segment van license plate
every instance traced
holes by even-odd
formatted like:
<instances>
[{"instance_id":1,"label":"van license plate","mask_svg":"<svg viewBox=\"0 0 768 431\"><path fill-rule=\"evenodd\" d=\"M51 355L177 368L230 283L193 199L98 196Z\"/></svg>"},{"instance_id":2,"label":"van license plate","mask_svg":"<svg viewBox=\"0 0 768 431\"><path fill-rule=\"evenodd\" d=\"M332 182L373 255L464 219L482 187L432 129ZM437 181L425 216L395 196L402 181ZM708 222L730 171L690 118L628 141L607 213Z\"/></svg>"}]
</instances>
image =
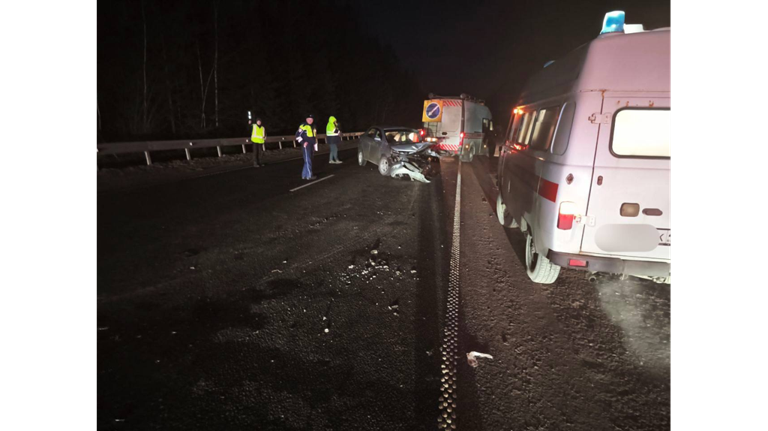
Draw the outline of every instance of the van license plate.
<instances>
[{"instance_id":1,"label":"van license plate","mask_svg":"<svg viewBox=\"0 0 768 431\"><path fill-rule=\"evenodd\" d=\"M671 246L671 230L669 229L659 229L659 236L660 240L659 245L667 246Z\"/></svg>"}]
</instances>

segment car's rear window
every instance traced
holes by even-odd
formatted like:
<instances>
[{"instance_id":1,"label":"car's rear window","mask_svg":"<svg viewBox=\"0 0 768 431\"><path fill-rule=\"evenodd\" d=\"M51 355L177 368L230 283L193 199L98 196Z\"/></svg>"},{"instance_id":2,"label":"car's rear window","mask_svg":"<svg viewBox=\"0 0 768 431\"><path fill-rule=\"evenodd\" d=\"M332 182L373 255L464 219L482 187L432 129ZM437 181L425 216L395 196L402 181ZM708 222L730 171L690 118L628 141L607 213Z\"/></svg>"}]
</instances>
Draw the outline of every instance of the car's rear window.
<instances>
[{"instance_id":1,"label":"car's rear window","mask_svg":"<svg viewBox=\"0 0 768 431\"><path fill-rule=\"evenodd\" d=\"M611 141L611 152L618 157L645 157L666 158L670 157L671 123L671 112L669 108L641 109L626 108L618 111L614 117L613 129Z\"/></svg>"},{"instance_id":2,"label":"car's rear window","mask_svg":"<svg viewBox=\"0 0 768 431\"><path fill-rule=\"evenodd\" d=\"M414 143L420 143L420 135L418 130L410 129L403 129L401 130L386 130L385 133L387 141L388 142L393 145L398 145Z\"/></svg>"}]
</instances>

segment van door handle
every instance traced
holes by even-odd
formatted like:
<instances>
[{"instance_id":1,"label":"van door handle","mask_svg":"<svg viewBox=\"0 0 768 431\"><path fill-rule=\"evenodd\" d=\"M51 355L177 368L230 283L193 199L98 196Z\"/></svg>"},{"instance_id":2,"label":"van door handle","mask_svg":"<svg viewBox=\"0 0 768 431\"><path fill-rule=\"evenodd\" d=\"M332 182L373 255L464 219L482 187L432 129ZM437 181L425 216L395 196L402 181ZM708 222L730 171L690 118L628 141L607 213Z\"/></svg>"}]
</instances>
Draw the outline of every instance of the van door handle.
<instances>
[{"instance_id":1,"label":"van door handle","mask_svg":"<svg viewBox=\"0 0 768 431\"><path fill-rule=\"evenodd\" d=\"M442 135L447 135L447 132L442 132Z\"/></svg>"},{"instance_id":2,"label":"van door handle","mask_svg":"<svg viewBox=\"0 0 768 431\"><path fill-rule=\"evenodd\" d=\"M659 209L655 208L646 208L642 210L642 214L649 216L660 216L664 213Z\"/></svg>"}]
</instances>

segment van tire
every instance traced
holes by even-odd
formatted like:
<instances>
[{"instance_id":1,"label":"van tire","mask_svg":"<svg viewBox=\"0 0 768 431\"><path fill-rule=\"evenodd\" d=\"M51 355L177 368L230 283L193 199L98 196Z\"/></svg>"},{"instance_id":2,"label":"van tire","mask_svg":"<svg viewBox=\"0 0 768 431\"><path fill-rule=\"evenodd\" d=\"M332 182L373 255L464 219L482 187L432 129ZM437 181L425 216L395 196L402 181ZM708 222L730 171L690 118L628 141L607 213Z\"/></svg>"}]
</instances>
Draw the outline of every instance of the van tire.
<instances>
[{"instance_id":1,"label":"van tire","mask_svg":"<svg viewBox=\"0 0 768 431\"><path fill-rule=\"evenodd\" d=\"M502 226L510 228L515 228L519 227L518 223L514 219L509 213L506 209L506 205L503 202L500 191L497 197L497 202L496 206L497 216L499 221Z\"/></svg>"},{"instance_id":2,"label":"van tire","mask_svg":"<svg viewBox=\"0 0 768 431\"><path fill-rule=\"evenodd\" d=\"M536 251L533 237L530 232L526 234L526 253L525 257L526 270L529 277L533 282L541 284L551 284L555 282L558 277L560 270L560 266L554 264L548 259Z\"/></svg>"},{"instance_id":3,"label":"van tire","mask_svg":"<svg viewBox=\"0 0 768 431\"><path fill-rule=\"evenodd\" d=\"M358 162L360 166L365 166L366 164L366 160L363 153L361 149L359 149L358 152Z\"/></svg>"},{"instance_id":4,"label":"van tire","mask_svg":"<svg viewBox=\"0 0 768 431\"><path fill-rule=\"evenodd\" d=\"M467 153L465 152L463 146L459 151L459 160L466 163L469 162Z\"/></svg>"},{"instance_id":5,"label":"van tire","mask_svg":"<svg viewBox=\"0 0 768 431\"><path fill-rule=\"evenodd\" d=\"M382 156L379 162L378 168L379 172L382 176L390 176L391 168L391 164L388 157L386 156Z\"/></svg>"}]
</instances>

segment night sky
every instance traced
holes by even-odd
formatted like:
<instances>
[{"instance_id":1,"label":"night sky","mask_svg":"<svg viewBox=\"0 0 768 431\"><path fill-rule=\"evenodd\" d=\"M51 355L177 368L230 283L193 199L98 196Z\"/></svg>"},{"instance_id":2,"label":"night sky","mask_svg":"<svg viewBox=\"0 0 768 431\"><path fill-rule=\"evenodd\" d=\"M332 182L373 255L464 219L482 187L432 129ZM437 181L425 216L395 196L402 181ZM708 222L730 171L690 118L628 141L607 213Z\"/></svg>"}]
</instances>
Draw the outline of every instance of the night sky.
<instances>
[{"instance_id":1,"label":"night sky","mask_svg":"<svg viewBox=\"0 0 768 431\"><path fill-rule=\"evenodd\" d=\"M599 33L605 13L614 10L625 10L627 23L641 23L648 29L670 27L670 1L643 0L639 1L579 1L445 0L367 0L359 3L363 21L369 30L384 42L391 45L405 66L415 72L424 91L439 94L456 95L464 92L487 100L495 110L504 109L514 101L528 77L542 67L547 61L559 58L571 50L595 38Z\"/></svg>"},{"instance_id":2,"label":"night sky","mask_svg":"<svg viewBox=\"0 0 768 431\"><path fill-rule=\"evenodd\" d=\"M549 60L554 60L598 36L606 11L625 10L628 23L644 24L647 29L671 26L669 1L594 1L589 3L568 1L452 0L330 0L323 2L308 0L200 0L196 1L102 0L98 2L98 74L99 142L134 140L242 136L247 110L265 118L272 133L290 133L309 111L323 118L335 115L348 131L360 131L377 122L419 127L422 102L430 92L442 95L470 94L487 101L499 125L504 123L525 82Z\"/></svg>"}]
</instances>

